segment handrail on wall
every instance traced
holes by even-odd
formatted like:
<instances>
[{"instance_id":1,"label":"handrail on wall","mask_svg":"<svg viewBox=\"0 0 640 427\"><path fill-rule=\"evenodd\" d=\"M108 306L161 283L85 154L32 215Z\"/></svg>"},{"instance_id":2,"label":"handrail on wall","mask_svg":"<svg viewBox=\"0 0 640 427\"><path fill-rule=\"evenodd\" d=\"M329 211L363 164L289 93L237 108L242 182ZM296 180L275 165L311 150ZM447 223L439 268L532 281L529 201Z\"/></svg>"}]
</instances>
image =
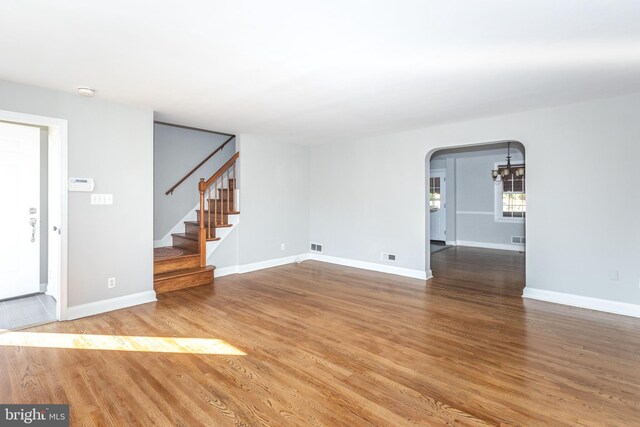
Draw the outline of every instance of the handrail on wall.
<instances>
[{"instance_id":1,"label":"handrail on wall","mask_svg":"<svg viewBox=\"0 0 640 427\"><path fill-rule=\"evenodd\" d=\"M171 195L177 187L178 187L187 179L201 167L211 158L218 152L222 150L236 135L231 135L228 139L215 150L210 154L189 172L183 177L173 186L168 190L166 191L165 195Z\"/></svg>"}]
</instances>

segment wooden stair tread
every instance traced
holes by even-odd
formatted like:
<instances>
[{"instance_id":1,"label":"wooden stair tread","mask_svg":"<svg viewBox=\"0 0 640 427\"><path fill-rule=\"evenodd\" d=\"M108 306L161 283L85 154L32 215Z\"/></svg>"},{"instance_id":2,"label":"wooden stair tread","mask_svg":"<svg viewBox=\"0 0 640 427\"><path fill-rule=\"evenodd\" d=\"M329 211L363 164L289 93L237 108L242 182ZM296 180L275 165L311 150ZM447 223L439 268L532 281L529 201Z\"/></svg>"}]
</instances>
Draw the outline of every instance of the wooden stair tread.
<instances>
[{"instance_id":1,"label":"wooden stair tread","mask_svg":"<svg viewBox=\"0 0 640 427\"><path fill-rule=\"evenodd\" d=\"M213 223L211 224L212 228L233 227L233 224L217 224ZM199 226L199 222L195 221L184 221L185 224L189 224ZM205 223L206 225L206 220Z\"/></svg>"},{"instance_id":2,"label":"wooden stair tread","mask_svg":"<svg viewBox=\"0 0 640 427\"><path fill-rule=\"evenodd\" d=\"M197 253L184 248L180 248L173 246L162 247L154 248L154 261L161 261L171 259L175 259L189 257L196 257L199 255Z\"/></svg>"},{"instance_id":3,"label":"wooden stair tread","mask_svg":"<svg viewBox=\"0 0 640 427\"><path fill-rule=\"evenodd\" d=\"M236 215L240 214L240 211L218 211L218 214L231 215ZM204 210L204 214L208 214L208 210ZM211 213L212 217L214 215L214 211L210 211L213 213ZM200 212L199 208L196 212Z\"/></svg>"},{"instance_id":4,"label":"wooden stair tread","mask_svg":"<svg viewBox=\"0 0 640 427\"><path fill-rule=\"evenodd\" d=\"M164 280L174 278L196 274L208 271L212 271L215 270L215 266L208 265L207 266L183 270L171 271L172 272L159 273L154 275L154 281Z\"/></svg>"},{"instance_id":5,"label":"wooden stair tread","mask_svg":"<svg viewBox=\"0 0 640 427\"><path fill-rule=\"evenodd\" d=\"M185 233L173 233L172 236L182 238L193 241L197 242L198 240L198 236ZM207 241L216 241L221 239L218 237L210 237L212 238L207 238Z\"/></svg>"}]
</instances>

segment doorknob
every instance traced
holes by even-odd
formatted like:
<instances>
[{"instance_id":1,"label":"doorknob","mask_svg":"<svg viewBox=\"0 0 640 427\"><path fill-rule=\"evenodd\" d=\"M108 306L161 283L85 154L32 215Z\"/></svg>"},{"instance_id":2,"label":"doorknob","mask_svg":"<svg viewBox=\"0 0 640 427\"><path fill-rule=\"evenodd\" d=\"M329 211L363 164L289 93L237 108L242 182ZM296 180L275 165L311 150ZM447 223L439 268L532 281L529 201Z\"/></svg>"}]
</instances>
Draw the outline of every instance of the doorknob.
<instances>
[{"instance_id":1,"label":"doorknob","mask_svg":"<svg viewBox=\"0 0 640 427\"><path fill-rule=\"evenodd\" d=\"M35 242L36 226L37 221L35 218L31 218L29 221L29 222L32 227L32 234L31 241L32 243Z\"/></svg>"}]
</instances>

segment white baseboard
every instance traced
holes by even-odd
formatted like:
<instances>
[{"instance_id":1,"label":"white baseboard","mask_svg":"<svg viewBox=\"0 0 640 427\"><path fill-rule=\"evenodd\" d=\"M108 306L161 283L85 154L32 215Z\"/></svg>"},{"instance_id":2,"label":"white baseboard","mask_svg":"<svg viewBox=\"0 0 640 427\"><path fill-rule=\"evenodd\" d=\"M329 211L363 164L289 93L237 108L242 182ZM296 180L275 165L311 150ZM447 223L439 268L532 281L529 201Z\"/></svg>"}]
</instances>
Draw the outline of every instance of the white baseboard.
<instances>
[{"instance_id":1,"label":"white baseboard","mask_svg":"<svg viewBox=\"0 0 640 427\"><path fill-rule=\"evenodd\" d=\"M264 269L280 266L297 262L301 262L309 259L309 253L279 258L242 265L232 266L220 268L216 268L214 272L215 277L222 277L233 274L241 274Z\"/></svg>"},{"instance_id":2,"label":"white baseboard","mask_svg":"<svg viewBox=\"0 0 640 427\"><path fill-rule=\"evenodd\" d=\"M214 276L215 278L222 277L233 274L237 274L239 271L239 266L234 266L220 268L216 267L214 271Z\"/></svg>"},{"instance_id":3,"label":"white baseboard","mask_svg":"<svg viewBox=\"0 0 640 427\"><path fill-rule=\"evenodd\" d=\"M368 270L392 274L423 280L427 280L432 277L431 270L427 272L382 264L368 262L343 258L329 256L318 254L310 254L310 259L329 263L352 267Z\"/></svg>"},{"instance_id":4,"label":"white baseboard","mask_svg":"<svg viewBox=\"0 0 640 427\"><path fill-rule=\"evenodd\" d=\"M640 317L640 305L626 303L565 293L551 291L540 289L525 287L523 294L523 298L545 301L560 304L600 311L616 314L635 317Z\"/></svg>"},{"instance_id":5,"label":"white baseboard","mask_svg":"<svg viewBox=\"0 0 640 427\"><path fill-rule=\"evenodd\" d=\"M457 246L457 241L453 240L455 241L445 241L445 244L449 246Z\"/></svg>"},{"instance_id":6,"label":"white baseboard","mask_svg":"<svg viewBox=\"0 0 640 427\"><path fill-rule=\"evenodd\" d=\"M457 240L455 244L457 246L463 246L481 248L491 249L506 250L524 252L526 247L523 245L502 244L481 242L465 241L461 240Z\"/></svg>"},{"instance_id":7,"label":"white baseboard","mask_svg":"<svg viewBox=\"0 0 640 427\"><path fill-rule=\"evenodd\" d=\"M317 254L306 253L297 255L280 258L242 265L220 268L216 268L215 273L215 277L222 277L233 274L240 274L279 266L312 259L313 260L352 267L368 270L398 275L423 280L427 280L431 278L432 274L431 270L423 271L404 268L387 265L334 257Z\"/></svg>"},{"instance_id":8,"label":"white baseboard","mask_svg":"<svg viewBox=\"0 0 640 427\"><path fill-rule=\"evenodd\" d=\"M296 262L300 262L309 259L309 253L296 255L280 258L269 260L248 264L238 266L238 272L240 274L263 269L289 264Z\"/></svg>"},{"instance_id":9,"label":"white baseboard","mask_svg":"<svg viewBox=\"0 0 640 427\"><path fill-rule=\"evenodd\" d=\"M155 291L146 291L138 293L99 301L71 307L68 308L68 312L67 314L68 320L71 320L94 315L106 312L120 309L151 302L156 301L156 295Z\"/></svg>"}]
</instances>

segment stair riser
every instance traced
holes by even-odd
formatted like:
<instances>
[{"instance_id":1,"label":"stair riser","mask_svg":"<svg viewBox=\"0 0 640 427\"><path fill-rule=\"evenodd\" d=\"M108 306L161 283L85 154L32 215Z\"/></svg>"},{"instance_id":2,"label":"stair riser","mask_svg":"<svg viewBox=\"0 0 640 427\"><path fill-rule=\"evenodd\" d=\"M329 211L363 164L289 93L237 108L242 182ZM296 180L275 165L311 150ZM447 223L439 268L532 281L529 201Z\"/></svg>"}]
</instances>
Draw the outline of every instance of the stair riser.
<instances>
[{"instance_id":1,"label":"stair riser","mask_svg":"<svg viewBox=\"0 0 640 427\"><path fill-rule=\"evenodd\" d=\"M233 200L234 199L235 191L230 191L226 189L219 189L218 192L218 198L222 199L222 198L226 199L229 195L231 200Z\"/></svg>"},{"instance_id":2,"label":"stair riser","mask_svg":"<svg viewBox=\"0 0 640 427\"><path fill-rule=\"evenodd\" d=\"M215 211L224 213L225 212L231 212L235 211L235 205L232 200L227 204L226 200L222 201L218 200L217 207L213 200L210 200L209 204L207 204L207 208L211 209L212 213Z\"/></svg>"},{"instance_id":3,"label":"stair riser","mask_svg":"<svg viewBox=\"0 0 640 427\"><path fill-rule=\"evenodd\" d=\"M199 234L200 229L199 225L187 223L185 225L185 233L196 238L200 235ZM213 228L213 223L211 229L210 234L212 234L208 237L216 237L216 230L214 226ZM205 228L206 226L207 220L205 217ZM213 221L213 216L212 219Z\"/></svg>"},{"instance_id":4,"label":"stair riser","mask_svg":"<svg viewBox=\"0 0 640 427\"><path fill-rule=\"evenodd\" d=\"M172 236L173 244L173 246L182 248L194 252L198 252L198 244L197 240L191 240L178 236Z\"/></svg>"},{"instance_id":5,"label":"stair riser","mask_svg":"<svg viewBox=\"0 0 640 427\"><path fill-rule=\"evenodd\" d=\"M154 281L154 289L157 293L161 293L203 285L212 285L214 281L213 275L213 271L203 271L194 274L172 278L163 279Z\"/></svg>"},{"instance_id":6,"label":"stair riser","mask_svg":"<svg viewBox=\"0 0 640 427\"><path fill-rule=\"evenodd\" d=\"M217 222L216 219L216 214L215 216L213 212L209 215L206 211L204 215L205 226L206 225L210 218L212 229L216 222L220 223L224 224L228 224L228 214L223 213L223 214L218 213L217 218ZM197 217L197 222L200 222L200 213L198 210Z\"/></svg>"},{"instance_id":7,"label":"stair riser","mask_svg":"<svg viewBox=\"0 0 640 427\"><path fill-rule=\"evenodd\" d=\"M190 256L188 257L172 258L160 260L154 262L154 274L165 273L182 270L185 270L199 267L199 256Z\"/></svg>"},{"instance_id":8,"label":"stair riser","mask_svg":"<svg viewBox=\"0 0 640 427\"><path fill-rule=\"evenodd\" d=\"M212 206L212 210L215 205L217 200L217 206L219 207L224 205L226 209L227 204L227 200L228 199L225 198L221 199L209 199L208 202L207 206ZM228 204L231 211L233 208L235 208L235 204L233 199L230 199Z\"/></svg>"}]
</instances>

